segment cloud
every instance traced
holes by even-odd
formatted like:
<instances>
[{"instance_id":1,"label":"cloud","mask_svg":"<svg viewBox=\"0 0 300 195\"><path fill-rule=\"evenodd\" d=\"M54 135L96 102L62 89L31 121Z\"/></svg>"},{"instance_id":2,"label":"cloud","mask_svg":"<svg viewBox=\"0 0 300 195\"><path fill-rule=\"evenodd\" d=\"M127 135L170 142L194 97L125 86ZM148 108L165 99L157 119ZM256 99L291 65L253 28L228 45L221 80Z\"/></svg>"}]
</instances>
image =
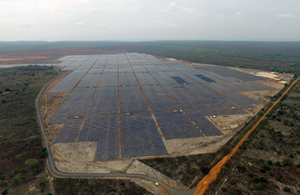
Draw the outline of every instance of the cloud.
<instances>
[{"instance_id":1,"label":"cloud","mask_svg":"<svg viewBox=\"0 0 300 195\"><path fill-rule=\"evenodd\" d=\"M232 17L234 19L242 23L243 24L247 24L248 23L247 20L242 17L242 13L241 12L237 12L233 14Z\"/></svg>"},{"instance_id":2,"label":"cloud","mask_svg":"<svg viewBox=\"0 0 300 195\"><path fill-rule=\"evenodd\" d=\"M281 14L277 15L277 18L296 18L297 16L293 14L287 13L289 14Z\"/></svg>"},{"instance_id":3,"label":"cloud","mask_svg":"<svg viewBox=\"0 0 300 195\"><path fill-rule=\"evenodd\" d=\"M85 23L79 22L74 24L78 25L76 26L85 26Z\"/></svg>"},{"instance_id":4,"label":"cloud","mask_svg":"<svg viewBox=\"0 0 300 195\"><path fill-rule=\"evenodd\" d=\"M238 12L234 13L234 15L232 17L238 18L242 16L242 13L241 12Z\"/></svg>"},{"instance_id":5,"label":"cloud","mask_svg":"<svg viewBox=\"0 0 300 195\"><path fill-rule=\"evenodd\" d=\"M152 22L158 26L160 25L173 27L178 26L180 26L178 24L166 23L168 22L160 21L154 21Z\"/></svg>"},{"instance_id":6,"label":"cloud","mask_svg":"<svg viewBox=\"0 0 300 195\"><path fill-rule=\"evenodd\" d=\"M107 23L103 23L101 24L97 24L98 27L105 27L109 25Z\"/></svg>"},{"instance_id":7,"label":"cloud","mask_svg":"<svg viewBox=\"0 0 300 195\"><path fill-rule=\"evenodd\" d=\"M182 11L186 12L190 12L194 11L194 9L188 8L181 6L177 5L177 3L175 2L173 2L169 4L166 9L168 11L175 12Z\"/></svg>"}]
</instances>

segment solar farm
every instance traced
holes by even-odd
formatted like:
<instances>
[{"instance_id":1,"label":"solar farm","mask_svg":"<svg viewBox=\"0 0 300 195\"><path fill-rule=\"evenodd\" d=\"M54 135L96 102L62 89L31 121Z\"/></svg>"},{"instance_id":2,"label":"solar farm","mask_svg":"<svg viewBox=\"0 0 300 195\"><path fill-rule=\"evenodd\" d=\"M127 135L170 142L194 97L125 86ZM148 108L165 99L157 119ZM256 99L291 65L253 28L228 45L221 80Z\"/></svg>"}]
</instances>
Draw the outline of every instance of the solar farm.
<instances>
[{"instance_id":1,"label":"solar farm","mask_svg":"<svg viewBox=\"0 0 300 195\"><path fill-rule=\"evenodd\" d=\"M94 159L96 161L167 155L172 153L168 144L173 141L197 139L208 139L212 137L224 137L224 130L212 122L210 118L226 115L237 115L250 114L250 110L255 109L257 105L261 103L241 93L245 91L273 91L278 89L261 83L264 78L220 66L200 66L195 68L176 61L168 61L160 60L152 55L135 53L124 53L120 54L90 55L80 55L66 56L60 59L61 63L57 64L61 71L73 71L46 93L48 94L66 94L58 106L48 118L47 125L63 124L52 144L62 144L88 142L93 142L97 143Z\"/></svg>"}]
</instances>

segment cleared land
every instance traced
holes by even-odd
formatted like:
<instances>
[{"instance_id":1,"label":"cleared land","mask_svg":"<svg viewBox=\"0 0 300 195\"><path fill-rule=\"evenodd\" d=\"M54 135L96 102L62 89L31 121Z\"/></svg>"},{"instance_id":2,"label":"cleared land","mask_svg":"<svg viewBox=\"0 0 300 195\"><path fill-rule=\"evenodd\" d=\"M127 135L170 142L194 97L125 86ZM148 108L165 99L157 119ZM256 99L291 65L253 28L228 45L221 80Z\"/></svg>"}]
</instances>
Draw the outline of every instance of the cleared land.
<instances>
[{"instance_id":1,"label":"cleared land","mask_svg":"<svg viewBox=\"0 0 300 195\"><path fill-rule=\"evenodd\" d=\"M182 140L194 138L193 142L206 137L225 135L222 131L209 120L209 118L218 116L242 114L249 114L246 110L255 108L254 104L260 103L243 95L237 91L278 91L274 88L254 81L265 79L223 67L215 66L214 71L210 70L211 66L196 67L198 70L175 61L161 61L151 55L129 53L117 55L67 56L60 60L64 61L58 65L62 71L75 70L48 92L49 94L56 93L69 93L61 105L51 117L47 124L64 124L53 144L61 143L98 142L96 152L95 160L104 160L144 156L163 155L174 153L174 147L173 140ZM243 123L243 121L238 123L234 128Z\"/></svg>"},{"instance_id":2,"label":"cleared land","mask_svg":"<svg viewBox=\"0 0 300 195\"><path fill-rule=\"evenodd\" d=\"M48 92L41 101L41 111L44 115L46 130L58 170L65 172L73 172L102 173L117 172L128 173L132 171L144 173L160 180L167 181L173 186L180 188L185 188L201 175L196 167L188 174L188 178L182 177L182 173L178 173L179 179L173 173L169 174L168 169L162 170L156 169L166 175L160 176L153 166L146 161L139 162L135 159L150 159L160 157L173 157L187 155L203 154L217 151L235 135L244 125L248 121L269 101L269 96L275 95L284 85L274 80L266 79L227 68L217 72L210 70L209 65L199 65L195 68L173 60L161 60L150 55L133 53L124 54L98 55L81 55L65 56L58 65L63 74L55 84L51 84L46 91ZM251 94L252 90L259 99L254 100L243 94L247 92ZM215 161L216 156L212 154L208 163ZM231 73L235 74L238 78L227 76ZM147 167L145 163L153 168Z\"/></svg>"}]
</instances>

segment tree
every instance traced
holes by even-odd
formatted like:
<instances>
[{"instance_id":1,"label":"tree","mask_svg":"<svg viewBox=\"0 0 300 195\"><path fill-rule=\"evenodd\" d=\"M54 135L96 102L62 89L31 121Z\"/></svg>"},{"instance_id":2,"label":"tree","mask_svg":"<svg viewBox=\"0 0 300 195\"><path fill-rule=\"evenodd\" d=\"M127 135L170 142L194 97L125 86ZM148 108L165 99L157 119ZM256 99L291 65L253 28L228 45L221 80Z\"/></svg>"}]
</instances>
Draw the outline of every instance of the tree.
<instances>
[{"instance_id":1,"label":"tree","mask_svg":"<svg viewBox=\"0 0 300 195\"><path fill-rule=\"evenodd\" d=\"M35 168L38 164L38 160L36 159L30 159L26 161L25 164L26 165L32 168Z\"/></svg>"}]
</instances>

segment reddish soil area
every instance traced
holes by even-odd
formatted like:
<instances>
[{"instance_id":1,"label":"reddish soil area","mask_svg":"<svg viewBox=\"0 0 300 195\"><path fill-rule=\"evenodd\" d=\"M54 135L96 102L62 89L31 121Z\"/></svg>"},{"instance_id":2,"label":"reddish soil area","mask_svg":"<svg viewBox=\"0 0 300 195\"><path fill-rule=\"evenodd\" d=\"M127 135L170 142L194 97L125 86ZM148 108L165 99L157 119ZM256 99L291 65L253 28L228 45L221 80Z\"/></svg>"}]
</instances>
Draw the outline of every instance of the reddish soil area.
<instances>
[{"instance_id":1,"label":"reddish soil area","mask_svg":"<svg viewBox=\"0 0 300 195\"><path fill-rule=\"evenodd\" d=\"M4 53L0 53L0 65L3 64L23 64L38 63L36 64L45 63L53 63L60 57L67 55L86 55L99 54L103 54L112 53L110 52L112 51L103 49L85 48L70 48L66 49L49 50L37 51L28 51L20 52Z\"/></svg>"}]
</instances>

